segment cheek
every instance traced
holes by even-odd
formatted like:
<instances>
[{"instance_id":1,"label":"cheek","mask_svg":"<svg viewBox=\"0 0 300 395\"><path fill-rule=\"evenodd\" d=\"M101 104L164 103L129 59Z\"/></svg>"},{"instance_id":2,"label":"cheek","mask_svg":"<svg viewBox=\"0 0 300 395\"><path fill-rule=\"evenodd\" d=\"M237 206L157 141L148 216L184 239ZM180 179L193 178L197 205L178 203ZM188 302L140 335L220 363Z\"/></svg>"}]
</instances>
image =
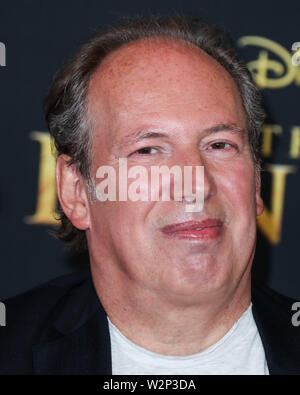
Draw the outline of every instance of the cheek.
<instances>
[{"instance_id":1,"label":"cheek","mask_svg":"<svg viewBox=\"0 0 300 395\"><path fill-rule=\"evenodd\" d=\"M138 237L143 237L146 231L144 225L145 219L152 206L152 202L141 202L139 201L135 202L129 201L121 202L117 201L115 202L98 202L94 203L91 209L92 227L93 232L99 241L110 238L115 244L128 243L128 240Z\"/></svg>"},{"instance_id":2,"label":"cheek","mask_svg":"<svg viewBox=\"0 0 300 395\"><path fill-rule=\"evenodd\" d=\"M227 256L230 261L236 262L236 268L245 268L250 260L254 250L256 241L256 211L255 196L256 192L255 183L255 179L253 167L247 166L236 166L231 171L223 175L219 180L219 190L221 202L219 203L224 211L227 225L227 231L225 237L225 246L223 254Z\"/></svg>"},{"instance_id":3,"label":"cheek","mask_svg":"<svg viewBox=\"0 0 300 395\"><path fill-rule=\"evenodd\" d=\"M222 196L227 202L235 219L241 221L243 219L247 222L251 219L255 219L255 192L256 194L255 184L254 171L252 166L241 164L242 165L236 164L227 169L225 168L221 175L218 176L217 185Z\"/></svg>"}]
</instances>

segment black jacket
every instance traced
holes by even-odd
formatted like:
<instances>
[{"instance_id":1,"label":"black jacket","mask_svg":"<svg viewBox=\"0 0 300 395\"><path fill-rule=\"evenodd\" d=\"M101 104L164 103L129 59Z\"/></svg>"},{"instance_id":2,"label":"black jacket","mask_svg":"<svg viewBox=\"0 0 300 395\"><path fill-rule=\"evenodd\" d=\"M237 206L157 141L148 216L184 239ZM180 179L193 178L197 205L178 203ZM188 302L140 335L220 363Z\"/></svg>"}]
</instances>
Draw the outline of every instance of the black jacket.
<instances>
[{"instance_id":1,"label":"black jacket","mask_svg":"<svg viewBox=\"0 0 300 395\"><path fill-rule=\"evenodd\" d=\"M89 271L79 272L58 278L22 295L12 298L5 302L6 308L6 327L0 327L0 374L111 374L111 352L109 331L105 312L95 292ZM263 287L253 285L252 290L253 313L263 344L270 374L300 374L300 327L293 326L291 322L293 300Z\"/></svg>"}]
</instances>

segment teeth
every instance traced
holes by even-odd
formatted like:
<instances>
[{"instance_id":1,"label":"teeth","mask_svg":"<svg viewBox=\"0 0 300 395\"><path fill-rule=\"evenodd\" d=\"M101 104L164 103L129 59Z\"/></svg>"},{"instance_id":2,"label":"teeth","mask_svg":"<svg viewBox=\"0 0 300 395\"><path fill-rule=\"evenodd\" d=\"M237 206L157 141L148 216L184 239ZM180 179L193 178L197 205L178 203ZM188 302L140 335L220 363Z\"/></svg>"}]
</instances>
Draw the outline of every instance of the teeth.
<instances>
[{"instance_id":1,"label":"teeth","mask_svg":"<svg viewBox=\"0 0 300 395\"><path fill-rule=\"evenodd\" d=\"M202 230L204 228L200 227L199 228L195 228L195 230Z\"/></svg>"}]
</instances>

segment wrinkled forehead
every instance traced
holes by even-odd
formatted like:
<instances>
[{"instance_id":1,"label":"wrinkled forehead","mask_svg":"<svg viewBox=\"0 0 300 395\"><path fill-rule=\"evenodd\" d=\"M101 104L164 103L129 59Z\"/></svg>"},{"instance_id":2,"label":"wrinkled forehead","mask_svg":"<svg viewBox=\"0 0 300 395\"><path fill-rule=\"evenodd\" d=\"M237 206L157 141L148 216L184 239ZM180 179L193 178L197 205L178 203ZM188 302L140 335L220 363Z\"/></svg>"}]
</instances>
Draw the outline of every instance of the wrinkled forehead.
<instances>
[{"instance_id":1,"label":"wrinkled forehead","mask_svg":"<svg viewBox=\"0 0 300 395\"><path fill-rule=\"evenodd\" d=\"M160 38L150 38L130 43L111 53L103 60L91 79L89 87L89 98L92 103L98 96L108 94L118 96L122 88L131 90L138 86L150 84L151 89L154 90L157 84L161 84L162 80L165 80L166 84L171 81L180 84L184 84L194 79L194 82L198 81L204 84L219 84L230 89L235 85L229 73L214 59L198 47L184 41L176 39ZM169 85L169 91L173 86Z\"/></svg>"},{"instance_id":2,"label":"wrinkled forehead","mask_svg":"<svg viewBox=\"0 0 300 395\"><path fill-rule=\"evenodd\" d=\"M232 108L237 108L239 112L243 112L241 104L241 98L235 83L229 73L214 59L198 47L180 40L173 40L162 38L136 41L117 50L106 57L91 78L88 94L88 104L90 116L96 127L110 126L109 123L120 122L126 117L143 115L151 111L159 116L165 114L167 108L174 112L180 106L202 111L220 108L228 108L228 113L232 112Z\"/></svg>"},{"instance_id":3,"label":"wrinkled forehead","mask_svg":"<svg viewBox=\"0 0 300 395\"><path fill-rule=\"evenodd\" d=\"M131 74L141 72L144 76L162 73L168 68L172 68L173 71L180 69L182 79L182 72L187 71L189 66L200 63L204 73L208 67L217 69L222 73L226 73L222 66L214 59L202 50L190 43L182 40L157 37L140 40L130 43L108 55L103 61L94 75L94 80L91 84L101 81L103 82L108 81L114 82L117 80L130 78Z\"/></svg>"}]
</instances>

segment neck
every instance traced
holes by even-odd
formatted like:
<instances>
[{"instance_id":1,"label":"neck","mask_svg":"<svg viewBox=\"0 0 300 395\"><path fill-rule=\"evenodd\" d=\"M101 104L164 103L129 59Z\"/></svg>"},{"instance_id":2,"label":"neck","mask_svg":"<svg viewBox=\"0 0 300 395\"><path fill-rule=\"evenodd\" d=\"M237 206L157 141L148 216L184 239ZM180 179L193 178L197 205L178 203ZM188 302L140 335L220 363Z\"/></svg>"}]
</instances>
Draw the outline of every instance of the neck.
<instances>
[{"instance_id":1,"label":"neck","mask_svg":"<svg viewBox=\"0 0 300 395\"><path fill-rule=\"evenodd\" d=\"M251 303L250 268L246 272L235 287L228 287L196 303L186 304L178 304L153 292L138 287L128 281L127 283L120 278L111 282L112 275L106 277L96 264L91 263L91 269L95 288L103 306L112 323L118 328L123 335L136 344L153 352L161 354L183 356L197 353L207 348L222 338L230 329Z\"/></svg>"}]
</instances>

